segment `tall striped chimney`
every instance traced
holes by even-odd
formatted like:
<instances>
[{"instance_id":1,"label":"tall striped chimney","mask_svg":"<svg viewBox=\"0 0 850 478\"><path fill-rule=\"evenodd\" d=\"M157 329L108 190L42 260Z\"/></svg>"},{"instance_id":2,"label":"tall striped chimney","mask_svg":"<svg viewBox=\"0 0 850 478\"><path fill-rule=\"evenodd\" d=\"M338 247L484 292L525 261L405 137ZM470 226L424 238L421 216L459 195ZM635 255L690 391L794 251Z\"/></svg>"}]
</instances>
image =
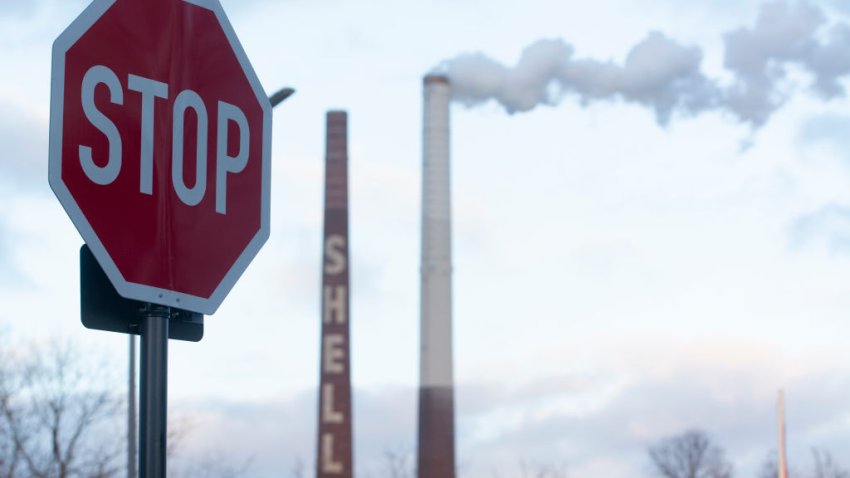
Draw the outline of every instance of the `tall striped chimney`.
<instances>
[{"instance_id":1,"label":"tall striped chimney","mask_svg":"<svg viewBox=\"0 0 850 478\"><path fill-rule=\"evenodd\" d=\"M326 160L323 259L322 263L321 336L321 350L317 460L317 478L352 478L353 453L351 408L349 308L349 280L347 154L347 114L343 111L331 111L326 114Z\"/></svg>"},{"instance_id":2,"label":"tall striped chimney","mask_svg":"<svg viewBox=\"0 0 850 478\"><path fill-rule=\"evenodd\" d=\"M449 123L450 83L445 76L427 75L424 79L422 218L420 369L417 472L419 478L455 478L454 412L452 332L452 287Z\"/></svg>"}]
</instances>

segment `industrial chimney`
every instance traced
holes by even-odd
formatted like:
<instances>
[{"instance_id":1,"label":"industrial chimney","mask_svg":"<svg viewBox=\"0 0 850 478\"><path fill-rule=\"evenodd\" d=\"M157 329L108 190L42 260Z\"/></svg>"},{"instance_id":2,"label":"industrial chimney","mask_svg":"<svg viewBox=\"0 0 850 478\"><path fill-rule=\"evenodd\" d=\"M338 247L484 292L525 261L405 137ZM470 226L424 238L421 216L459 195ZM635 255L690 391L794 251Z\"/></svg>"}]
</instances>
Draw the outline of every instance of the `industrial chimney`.
<instances>
[{"instance_id":1,"label":"industrial chimney","mask_svg":"<svg viewBox=\"0 0 850 478\"><path fill-rule=\"evenodd\" d=\"M324 241L322 266L321 335L321 350L318 441L317 450L317 478L351 478L353 466L351 408L349 309L348 191L347 180L347 114L343 111L332 111L327 113L325 198L324 221Z\"/></svg>"},{"instance_id":2,"label":"industrial chimney","mask_svg":"<svg viewBox=\"0 0 850 478\"><path fill-rule=\"evenodd\" d=\"M422 199L421 314L420 384L419 395L417 478L455 478L454 411L452 332L452 287L449 124L450 83L447 77L433 74L424 78L423 168Z\"/></svg>"}]
</instances>

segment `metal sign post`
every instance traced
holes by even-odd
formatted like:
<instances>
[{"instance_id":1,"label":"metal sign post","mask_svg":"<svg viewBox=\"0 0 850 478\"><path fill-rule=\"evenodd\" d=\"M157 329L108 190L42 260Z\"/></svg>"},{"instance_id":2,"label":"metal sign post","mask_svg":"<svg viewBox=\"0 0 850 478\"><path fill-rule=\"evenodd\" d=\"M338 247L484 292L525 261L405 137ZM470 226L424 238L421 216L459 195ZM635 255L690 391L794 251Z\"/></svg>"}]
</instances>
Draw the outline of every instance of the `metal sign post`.
<instances>
[{"instance_id":1,"label":"metal sign post","mask_svg":"<svg viewBox=\"0 0 850 478\"><path fill-rule=\"evenodd\" d=\"M142 310L141 358L140 415L140 443L139 466L141 478L162 478L166 476L167 412L167 360L169 319L171 312L169 307L147 303Z\"/></svg>"},{"instance_id":2,"label":"metal sign post","mask_svg":"<svg viewBox=\"0 0 850 478\"><path fill-rule=\"evenodd\" d=\"M88 328L130 334L129 370L127 478L164 477L166 463L167 411L167 339L198 341L203 337L203 315L180 309L122 298L112 285L87 246L83 245L80 250L81 315L83 324ZM136 419L135 348L135 334L141 335L141 353L140 396L138 428ZM137 456L137 443L140 451Z\"/></svg>"}]
</instances>

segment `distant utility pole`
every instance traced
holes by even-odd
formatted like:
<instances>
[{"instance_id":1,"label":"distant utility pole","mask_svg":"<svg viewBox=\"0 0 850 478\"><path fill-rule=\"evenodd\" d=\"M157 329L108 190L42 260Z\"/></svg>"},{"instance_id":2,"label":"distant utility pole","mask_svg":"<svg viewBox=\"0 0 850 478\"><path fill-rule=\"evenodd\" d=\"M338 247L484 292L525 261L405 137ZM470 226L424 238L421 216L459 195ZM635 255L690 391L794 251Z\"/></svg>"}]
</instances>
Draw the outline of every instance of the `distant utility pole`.
<instances>
[{"instance_id":1,"label":"distant utility pole","mask_svg":"<svg viewBox=\"0 0 850 478\"><path fill-rule=\"evenodd\" d=\"M135 336L129 333L129 381L128 404L128 425L127 478L137 478L137 464L136 460L137 450L136 439L137 435L136 422L136 394L135 385L136 381L135 360Z\"/></svg>"},{"instance_id":2,"label":"distant utility pole","mask_svg":"<svg viewBox=\"0 0 850 478\"><path fill-rule=\"evenodd\" d=\"M784 403L784 392L781 388L778 392L778 451L778 478L788 478L788 472L786 450L786 441Z\"/></svg>"}]
</instances>

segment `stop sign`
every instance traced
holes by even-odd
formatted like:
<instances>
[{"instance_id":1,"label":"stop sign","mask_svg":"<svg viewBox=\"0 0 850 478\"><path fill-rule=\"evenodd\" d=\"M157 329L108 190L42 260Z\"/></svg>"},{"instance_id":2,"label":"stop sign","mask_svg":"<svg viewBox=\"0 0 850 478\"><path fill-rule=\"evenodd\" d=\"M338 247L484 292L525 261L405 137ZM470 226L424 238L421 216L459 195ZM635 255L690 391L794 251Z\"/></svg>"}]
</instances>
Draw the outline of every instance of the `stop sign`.
<instances>
[{"instance_id":1,"label":"stop sign","mask_svg":"<svg viewBox=\"0 0 850 478\"><path fill-rule=\"evenodd\" d=\"M56 39L53 51L49 161L49 184L121 296L212 315L269 236L271 106L218 0L96 0Z\"/></svg>"}]
</instances>

